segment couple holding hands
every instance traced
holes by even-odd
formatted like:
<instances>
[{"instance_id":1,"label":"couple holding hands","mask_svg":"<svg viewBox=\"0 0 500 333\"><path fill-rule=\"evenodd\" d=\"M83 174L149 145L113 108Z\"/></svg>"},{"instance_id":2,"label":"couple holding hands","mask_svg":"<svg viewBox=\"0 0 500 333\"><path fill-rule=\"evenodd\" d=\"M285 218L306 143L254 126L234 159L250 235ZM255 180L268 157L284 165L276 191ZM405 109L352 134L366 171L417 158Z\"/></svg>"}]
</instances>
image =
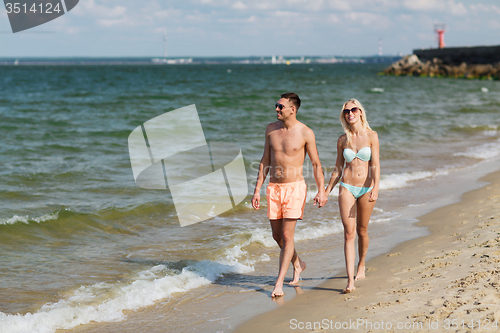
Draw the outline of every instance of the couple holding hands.
<instances>
[{"instance_id":1,"label":"couple holding hands","mask_svg":"<svg viewBox=\"0 0 500 333\"><path fill-rule=\"evenodd\" d=\"M315 136L312 130L298 120L296 116L301 103L298 95L294 93L285 93L276 104L277 121L267 126L264 153L260 162L256 184L251 205L256 209L260 209L260 190L267 175L271 177L266 191L267 203L267 214L270 220L273 238L281 248L279 266L279 273L271 297L284 296L283 284L290 262L294 270L291 285L298 284L301 273L307 266L297 255L294 245L294 236L296 223L303 215L307 192L303 174L303 164L307 153L311 160L318 191L313 204L322 207L327 203L328 195L339 181L339 209L344 231L344 251L348 281L343 293L349 293L355 289L354 282L365 278L365 260L369 243L367 228L371 214L378 196L380 174L379 153L379 143L377 133L371 129L367 121L365 110L359 101L351 99L344 104L340 113L340 118L345 134L341 135L337 142L337 155L335 168L325 190L323 172L316 146ZM356 233L358 237L359 264L355 275L355 243Z\"/></svg>"}]
</instances>

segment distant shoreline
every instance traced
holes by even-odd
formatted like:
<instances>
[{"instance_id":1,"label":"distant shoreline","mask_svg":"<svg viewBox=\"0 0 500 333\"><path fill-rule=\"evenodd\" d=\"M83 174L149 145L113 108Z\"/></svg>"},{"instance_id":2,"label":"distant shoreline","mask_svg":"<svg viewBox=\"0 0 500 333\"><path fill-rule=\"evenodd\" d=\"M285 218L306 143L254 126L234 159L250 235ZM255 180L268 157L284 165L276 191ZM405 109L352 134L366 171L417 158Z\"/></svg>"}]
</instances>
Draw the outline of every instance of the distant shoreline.
<instances>
[{"instance_id":1,"label":"distant shoreline","mask_svg":"<svg viewBox=\"0 0 500 333\"><path fill-rule=\"evenodd\" d=\"M244 64L295 65L296 64L325 64L348 63L391 63L400 59L400 56L376 56L354 57L328 56L330 57L311 56L287 57L283 56L275 57L263 57L253 56L251 57L146 57L62 57L58 58L54 57L21 57L17 58L13 57L0 58L0 66L35 65L201 65Z\"/></svg>"}]
</instances>

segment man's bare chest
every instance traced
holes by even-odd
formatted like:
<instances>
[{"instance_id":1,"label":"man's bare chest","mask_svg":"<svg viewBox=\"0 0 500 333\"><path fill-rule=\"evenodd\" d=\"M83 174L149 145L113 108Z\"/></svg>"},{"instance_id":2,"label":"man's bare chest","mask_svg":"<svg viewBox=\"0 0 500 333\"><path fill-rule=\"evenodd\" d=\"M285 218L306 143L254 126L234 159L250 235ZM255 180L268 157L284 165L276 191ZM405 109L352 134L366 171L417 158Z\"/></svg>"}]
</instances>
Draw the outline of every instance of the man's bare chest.
<instances>
[{"instance_id":1,"label":"man's bare chest","mask_svg":"<svg viewBox=\"0 0 500 333\"><path fill-rule=\"evenodd\" d=\"M275 133L270 135L270 144L271 150L277 153L283 153L289 155L300 153L304 152L305 142L300 135Z\"/></svg>"}]
</instances>

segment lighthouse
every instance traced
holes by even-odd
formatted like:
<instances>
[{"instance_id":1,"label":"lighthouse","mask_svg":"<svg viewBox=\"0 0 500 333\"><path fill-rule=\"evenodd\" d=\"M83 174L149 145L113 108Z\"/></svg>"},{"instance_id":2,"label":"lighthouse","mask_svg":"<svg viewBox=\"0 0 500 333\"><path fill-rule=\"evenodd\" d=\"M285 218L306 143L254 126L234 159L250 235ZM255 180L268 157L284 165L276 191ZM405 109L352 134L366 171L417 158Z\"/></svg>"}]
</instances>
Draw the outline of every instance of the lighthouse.
<instances>
[{"instance_id":1,"label":"lighthouse","mask_svg":"<svg viewBox=\"0 0 500 333\"><path fill-rule=\"evenodd\" d=\"M445 29L445 25L443 24L435 24L434 29L435 33L436 32L438 39L438 48L442 49L443 48L445 47L444 38Z\"/></svg>"}]
</instances>

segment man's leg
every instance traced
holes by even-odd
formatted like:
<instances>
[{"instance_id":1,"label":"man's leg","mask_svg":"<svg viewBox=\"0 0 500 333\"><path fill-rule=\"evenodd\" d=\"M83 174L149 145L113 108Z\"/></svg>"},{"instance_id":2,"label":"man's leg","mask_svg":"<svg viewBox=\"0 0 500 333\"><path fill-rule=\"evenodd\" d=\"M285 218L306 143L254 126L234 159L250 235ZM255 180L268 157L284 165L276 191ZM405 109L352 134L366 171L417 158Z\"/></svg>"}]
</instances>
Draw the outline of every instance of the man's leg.
<instances>
[{"instance_id":1,"label":"man's leg","mask_svg":"<svg viewBox=\"0 0 500 333\"><path fill-rule=\"evenodd\" d=\"M291 262L294 255L294 234L295 230L296 220L287 219L283 219L282 226L282 246L280 256L280 268L278 277L273 291L271 297L283 296L284 294L283 289L282 291L284 280L288 267Z\"/></svg>"},{"instance_id":2,"label":"man's leg","mask_svg":"<svg viewBox=\"0 0 500 333\"><path fill-rule=\"evenodd\" d=\"M292 262L294 271L293 276L293 280L288 284L293 285L298 283L300 278L300 274L306 267L306 263L300 259L294 248L293 256L291 262ZM282 236L283 232L283 228L282 226L283 222L283 218L278 220L270 220L272 231L273 238L277 243L281 250L283 247L283 238ZM281 257L281 251L280 254L280 264L282 260Z\"/></svg>"}]
</instances>

